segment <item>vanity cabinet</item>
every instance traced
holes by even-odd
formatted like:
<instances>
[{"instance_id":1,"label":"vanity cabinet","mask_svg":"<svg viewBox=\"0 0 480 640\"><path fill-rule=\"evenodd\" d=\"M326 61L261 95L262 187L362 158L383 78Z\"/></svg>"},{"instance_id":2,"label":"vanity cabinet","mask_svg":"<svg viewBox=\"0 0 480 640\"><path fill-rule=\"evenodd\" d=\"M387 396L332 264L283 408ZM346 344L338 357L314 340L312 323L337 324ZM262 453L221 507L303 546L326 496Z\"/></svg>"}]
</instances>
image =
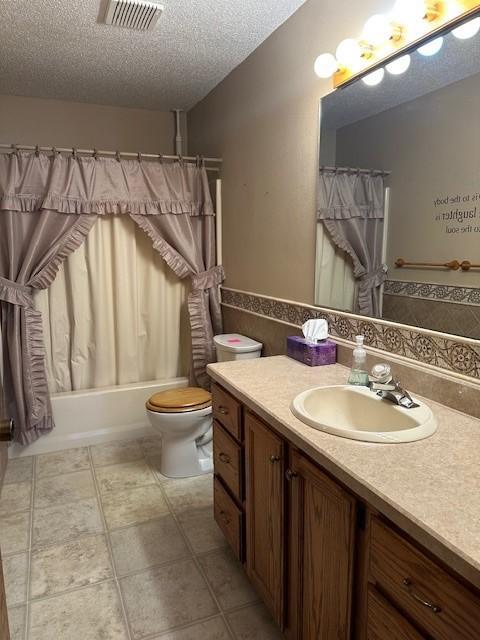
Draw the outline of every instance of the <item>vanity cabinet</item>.
<instances>
[{"instance_id":1,"label":"vanity cabinet","mask_svg":"<svg viewBox=\"0 0 480 640\"><path fill-rule=\"evenodd\" d=\"M299 451L292 450L287 475L290 487L289 514L289 538L288 553L289 583L288 636L308 640L328 639L345 640L351 637L351 618L355 548L356 500Z\"/></svg>"},{"instance_id":2,"label":"vanity cabinet","mask_svg":"<svg viewBox=\"0 0 480 640\"><path fill-rule=\"evenodd\" d=\"M285 458L286 442L250 413L246 411L245 422L246 513L246 565L247 575L270 610L278 625L283 629L284 617L285 517L284 513L285 497Z\"/></svg>"},{"instance_id":3,"label":"vanity cabinet","mask_svg":"<svg viewBox=\"0 0 480 640\"><path fill-rule=\"evenodd\" d=\"M426 636L441 640L472 640L480 638L480 598L463 584L386 522L377 517L372 517L370 525L369 564L369 581L384 593L394 605L406 615Z\"/></svg>"},{"instance_id":4,"label":"vanity cabinet","mask_svg":"<svg viewBox=\"0 0 480 640\"><path fill-rule=\"evenodd\" d=\"M231 394L214 383L213 388L214 425L214 506L215 518L237 557L244 565L247 575L288 640L478 640L480 636L480 595L478 590L466 583L374 509L365 504L283 436L244 406Z\"/></svg>"}]
</instances>

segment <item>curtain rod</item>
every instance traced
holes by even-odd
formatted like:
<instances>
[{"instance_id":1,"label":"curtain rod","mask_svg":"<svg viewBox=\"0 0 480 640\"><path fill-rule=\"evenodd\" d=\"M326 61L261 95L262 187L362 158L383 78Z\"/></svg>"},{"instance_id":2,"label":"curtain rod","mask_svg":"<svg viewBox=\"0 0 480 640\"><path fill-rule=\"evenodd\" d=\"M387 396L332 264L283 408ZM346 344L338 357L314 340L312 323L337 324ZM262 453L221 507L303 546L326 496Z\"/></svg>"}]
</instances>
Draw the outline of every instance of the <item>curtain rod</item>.
<instances>
[{"instance_id":1,"label":"curtain rod","mask_svg":"<svg viewBox=\"0 0 480 640\"><path fill-rule=\"evenodd\" d=\"M337 167L325 166L321 165L320 168L320 172L325 171L329 172L356 173L377 174L381 176L387 176L391 175L391 171L380 170L372 169L366 169L350 167Z\"/></svg>"},{"instance_id":2,"label":"curtain rod","mask_svg":"<svg viewBox=\"0 0 480 640\"><path fill-rule=\"evenodd\" d=\"M96 149L85 149L70 147L70 148L33 145L20 145L0 143L0 150L4 150L13 154L17 150L25 150L39 152L54 152L97 156L97 155L117 157L122 156L126 157L152 159L161 159L175 161L180 159L186 162L198 162L199 159L206 163L216 163L221 164L223 159L217 158L171 155L156 154L135 152L124 152ZM219 171L219 167L205 167L207 171Z\"/></svg>"}]
</instances>

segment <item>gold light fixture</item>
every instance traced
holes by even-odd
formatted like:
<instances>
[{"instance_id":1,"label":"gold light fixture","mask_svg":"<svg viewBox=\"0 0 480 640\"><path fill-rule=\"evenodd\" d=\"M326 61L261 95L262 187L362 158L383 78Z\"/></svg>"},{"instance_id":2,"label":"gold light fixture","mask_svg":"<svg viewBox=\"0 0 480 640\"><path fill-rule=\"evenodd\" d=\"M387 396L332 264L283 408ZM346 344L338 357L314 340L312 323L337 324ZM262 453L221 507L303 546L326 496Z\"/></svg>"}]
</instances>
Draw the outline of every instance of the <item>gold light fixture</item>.
<instances>
[{"instance_id":1,"label":"gold light fixture","mask_svg":"<svg viewBox=\"0 0 480 640\"><path fill-rule=\"evenodd\" d=\"M384 67L391 73L397 75L406 71L410 62L409 54L417 48L422 55L430 56L439 51L443 42L442 35L451 30L457 38L473 37L480 29L480 8L480 2L471 0L397 0L390 14L386 15L377 14L371 17L365 24L362 34L358 39L348 38L339 43L334 56L330 53L321 54L316 60L314 70L320 78L333 77L334 89L363 76L366 84L372 86L381 82L384 76ZM467 21L470 16L473 20Z\"/></svg>"}]
</instances>

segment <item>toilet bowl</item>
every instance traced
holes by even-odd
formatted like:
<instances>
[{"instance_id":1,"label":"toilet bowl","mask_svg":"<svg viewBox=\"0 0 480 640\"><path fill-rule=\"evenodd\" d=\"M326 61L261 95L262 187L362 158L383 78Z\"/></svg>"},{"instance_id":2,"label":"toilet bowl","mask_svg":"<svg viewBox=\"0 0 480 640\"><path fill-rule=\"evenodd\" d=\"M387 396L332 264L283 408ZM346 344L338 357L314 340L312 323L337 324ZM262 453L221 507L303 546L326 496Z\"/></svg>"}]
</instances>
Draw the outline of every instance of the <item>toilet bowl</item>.
<instances>
[{"instance_id":1,"label":"toilet bowl","mask_svg":"<svg viewBox=\"0 0 480 640\"><path fill-rule=\"evenodd\" d=\"M173 478L189 477L207 473L213 470L212 445L212 416L211 393L199 388L190 387L157 393L146 402L146 410L151 425L162 437L162 449L160 459L160 471L163 475Z\"/></svg>"}]
</instances>

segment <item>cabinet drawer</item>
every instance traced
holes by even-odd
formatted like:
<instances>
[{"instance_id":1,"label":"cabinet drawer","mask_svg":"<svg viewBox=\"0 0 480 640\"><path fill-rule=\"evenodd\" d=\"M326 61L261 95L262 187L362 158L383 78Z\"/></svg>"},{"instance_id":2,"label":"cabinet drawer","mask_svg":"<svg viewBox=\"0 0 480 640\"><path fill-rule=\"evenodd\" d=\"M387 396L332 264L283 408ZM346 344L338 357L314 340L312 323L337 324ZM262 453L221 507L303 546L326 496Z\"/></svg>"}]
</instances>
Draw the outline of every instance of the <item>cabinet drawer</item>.
<instances>
[{"instance_id":1,"label":"cabinet drawer","mask_svg":"<svg viewBox=\"0 0 480 640\"><path fill-rule=\"evenodd\" d=\"M214 422L213 449L215 474L219 475L237 499L241 502L243 498L242 449L216 420Z\"/></svg>"},{"instance_id":2,"label":"cabinet drawer","mask_svg":"<svg viewBox=\"0 0 480 640\"><path fill-rule=\"evenodd\" d=\"M213 417L221 423L230 434L240 442L243 440L243 433L241 419L241 405L238 401L216 384L213 384L212 390Z\"/></svg>"},{"instance_id":3,"label":"cabinet drawer","mask_svg":"<svg viewBox=\"0 0 480 640\"><path fill-rule=\"evenodd\" d=\"M410 624L386 599L377 592L375 588L370 587L368 594L368 602L367 613L368 617L367 628L367 640L400 640L426 640Z\"/></svg>"},{"instance_id":4,"label":"cabinet drawer","mask_svg":"<svg viewBox=\"0 0 480 640\"><path fill-rule=\"evenodd\" d=\"M377 518L372 518L371 530L370 575L416 624L437 640L471 640L478 639L480 626L480 599L418 549Z\"/></svg>"},{"instance_id":5,"label":"cabinet drawer","mask_svg":"<svg viewBox=\"0 0 480 640\"><path fill-rule=\"evenodd\" d=\"M243 538L244 513L239 509L223 487L219 479L215 477L214 482L214 516L216 521L233 550L237 558L242 562L244 549Z\"/></svg>"}]
</instances>

